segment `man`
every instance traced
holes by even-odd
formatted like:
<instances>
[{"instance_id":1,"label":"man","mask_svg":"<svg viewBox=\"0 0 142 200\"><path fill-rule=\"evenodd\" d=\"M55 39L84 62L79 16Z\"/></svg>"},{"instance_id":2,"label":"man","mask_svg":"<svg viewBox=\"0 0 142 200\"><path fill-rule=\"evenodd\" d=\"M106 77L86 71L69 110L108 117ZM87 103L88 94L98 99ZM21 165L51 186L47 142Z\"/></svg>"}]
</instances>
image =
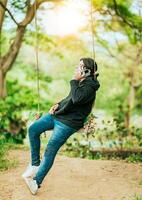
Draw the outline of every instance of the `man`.
<instances>
[{"instance_id":1,"label":"man","mask_svg":"<svg viewBox=\"0 0 142 200\"><path fill-rule=\"evenodd\" d=\"M62 100L53 106L51 108L48 113L37 120L29 127L28 132L30 144L31 152L31 162L22 176L26 183L32 194L36 194L38 190L41 186L43 180L52 166L56 155L61 146L65 143L70 136L84 126L84 123L91 111L95 101L96 96L96 92L100 86L96 73L97 69L97 64L93 59L89 58L81 58L79 64L79 65L76 69L73 77L70 82L71 89L67 97ZM52 130L53 128L53 133L48 143L44 153L42 161L40 161L40 134L48 130Z\"/></svg>"}]
</instances>

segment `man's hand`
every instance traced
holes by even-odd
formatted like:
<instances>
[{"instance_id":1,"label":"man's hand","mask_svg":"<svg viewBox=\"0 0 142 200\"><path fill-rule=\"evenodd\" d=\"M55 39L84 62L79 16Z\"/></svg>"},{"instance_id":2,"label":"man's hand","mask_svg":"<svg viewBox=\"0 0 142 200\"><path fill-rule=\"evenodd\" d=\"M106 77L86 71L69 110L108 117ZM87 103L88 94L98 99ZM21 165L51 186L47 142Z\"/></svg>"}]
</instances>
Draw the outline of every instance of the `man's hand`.
<instances>
[{"instance_id":1,"label":"man's hand","mask_svg":"<svg viewBox=\"0 0 142 200\"><path fill-rule=\"evenodd\" d=\"M78 67L75 71L74 75L73 75L72 79L79 80L83 79L84 78L81 73L81 71Z\"/></svg>"},{"instance_id":2,"label":"man's hand","mask_svg":"<svg viewBox=\"0 0 142 200\"><path fill-rule=\"evenodd\" d=\"M36 113L35 116L35 120L38 120L41 116L40 115Z\"/></svg>"},{"instance_id":3,"label":"man's hand","mask_svg":"<svg viewBox=\"0 0 142 200\"><path fill-rule=\"evenodd\" d=\"M56 104L50 108L49 112L50 114L54 114L55 110L58 108L59 104Z\"/></svg>"}]
</instances>

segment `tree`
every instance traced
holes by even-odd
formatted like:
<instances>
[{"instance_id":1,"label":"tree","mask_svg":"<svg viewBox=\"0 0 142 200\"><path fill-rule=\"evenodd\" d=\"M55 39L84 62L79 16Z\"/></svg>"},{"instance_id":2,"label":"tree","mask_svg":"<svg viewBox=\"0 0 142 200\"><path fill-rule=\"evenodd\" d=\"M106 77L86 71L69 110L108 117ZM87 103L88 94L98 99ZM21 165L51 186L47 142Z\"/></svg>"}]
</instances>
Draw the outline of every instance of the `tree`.
<instances>
[{"instance_id":1,"label":"tree","mask_svg":"<svg viewBox=\"0 0 142 200\"><path fill-rule=\"evenodd\" d=\"M134 108L136 104L135 99L136 101L137 90L141 91L140 88L142 86L141 77L141 68L142 58L141 54L142 48L142 6L141 1L137 2L137 11L132 9L135 1L133 0L125 0L127 1L119 0L103 0L97 1L93 0L94 10L94 21L95 19L95 13L100 14L100 19L96 20L94 24L96 25L95 29L95 36L99 44L106 49L110 57L116 60L119 67L121 67L125 83L128 82L129 88L129 92L127 100L128 109L126 113L126 126L128 129L130 122L130 117L132 109ZM99 28L101 28L103 27L106 34L110 32L114 34L114 38L112 38L116 41L112 44L108 41L101 37L100 33ZM128 39L124 41L120 41L115 37L116 33L120 33ZM138 99L141 99L140 95ZM126 62L126 60L129 61L130 62Z\"/></svg>"},{"instance_id":2,"label":"tree","mask_svg":"<svg viewBox=\"0 0 142 200\"><path fill-rule=\"evenodd\" d=\"M16 58L18 54L20 49L27 25L30 24L35 15L36 12L40 5L45 2L52 2L54 3L61 2L61 0L60 1L56 0L35 0L32 4L30 0L28 0L24 3L26 3L27 10L26 8L25 18L19 23L16 21L14 17L10 11L7 7L8 0L0 0L0 36L1 34L2 28L6 10L11 17L11 18L17 26L16 35L13 41L5 55L3 56L0 55L0 98L5 98L7 94L6 87L6 78L7 72L11 69Z\"/></svg>"}]
</instances>

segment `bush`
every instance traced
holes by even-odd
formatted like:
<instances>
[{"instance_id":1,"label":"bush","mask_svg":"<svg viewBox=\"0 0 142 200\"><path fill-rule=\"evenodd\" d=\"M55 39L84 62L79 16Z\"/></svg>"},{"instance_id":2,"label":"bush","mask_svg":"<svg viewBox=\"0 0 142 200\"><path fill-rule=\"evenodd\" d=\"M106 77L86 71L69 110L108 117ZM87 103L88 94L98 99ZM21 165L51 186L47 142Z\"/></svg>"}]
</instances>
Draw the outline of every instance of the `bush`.
<instances>
[{"instance_id":1,"label":"bush","mask_svg":"<svg viewBox=\"0 0 142 200\"><path fill-rule=\"evenodd\" d=\"M114 119L106 121L102 121L102 128L97 127L96 124L93 114L89 115L88 121L84 127L85 128L78 132L82 132L80 136L81 137L77 137L69 139L66 144L64 149L66 154L77 157L93 159L108 158L106 159L113 158L117 158L126 159L126 161L133 162L142 162L142 153L141 149L142 145L142 135L141 133L142 129L129 126L127 127L125 123L125 118L127 115L127 108L124 109L121 105L118 110L119 111L114 114ZM103 151L101 151L102 149L103 147Z\"/></svg>"},{"instance_id":2,"label":"bush","mask_svg":"<svg viewBox=\"0 0 142 200\"><path fill-rule=\"evenodd\" d=\"M12 141L15 143L23 143L23 140L26 136L26 123L27 121L23 118L23 114L24 112L35 111L37 110L37 94L29 88L26 86L20 86L17 80L8 80L7 83L8 95L4 100L0 100L0 133L4 135L4 138L8 141ZM44 100L43 100L41 109L48 109L48 107L52 104L48 102Z\"/></svg>"}]
</instances>

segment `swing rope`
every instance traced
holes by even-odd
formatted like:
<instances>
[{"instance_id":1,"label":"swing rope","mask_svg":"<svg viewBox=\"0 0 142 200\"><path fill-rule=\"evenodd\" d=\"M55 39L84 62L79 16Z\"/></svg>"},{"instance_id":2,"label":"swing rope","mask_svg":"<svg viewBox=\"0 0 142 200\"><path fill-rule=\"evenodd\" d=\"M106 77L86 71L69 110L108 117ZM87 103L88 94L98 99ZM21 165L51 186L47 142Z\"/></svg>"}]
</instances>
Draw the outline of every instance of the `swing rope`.
<instances>
[{"instance_id":1,"label":"swing rope","mask_svg":"<svg viewBox=\"0 0 142 200\"><path fill-rule=\"evenodd\" d=\"M94 31L94 27L93 12L93 0L91 0L90 5L90 21L91 29L92 43L92 57L95 61L95 41L94 34L95 36ZM92 116L92 113L90 113L87 118L85 122L87 125L87 123L89 119L89 117L91 121L92 119L90 117ZM91 126L91 123L89 123L85 132L88 133Z\"/></svg>"},{"instance_id":2,"label":"swing rope","mask_svg":"<svg viewBox=\"0 0 142 200\"><path fill-rule=\"evenodd\" d=\"M91 9L91 13L90 11L91 15L90 14L91 18L91 28L92 42L92 57L95 61L95 44L94 31L94 26L93 13L93 0L91 0L91 7L90 5Z\"/></svg>"},{"instance_id":3,"label":"swing rope","mask_svg":"<svg viewBox=\"0 0 142 200\"><path fill-rule=\"evenodd\" d=\"M37 90L37 104L38 114L40 111L40 84L39 69L39 44L38 35L38 31L37 16L37 6L35 1L35 8L34 6L35 10L35 35L36 33L35 38L35 57L36 61L35 59L36 63L36 74Z\"/></svg>"},{"instance_id":4,"label":"swing rope","mask_svg":"<svg viewBox=\"0 0 142 200\"><path fill-rule=\"evenodd\" d=\"M40 111L40 83L39 68L39 47L38 32L37 16L37 5L35 1L34 11L35 13L35 33L36 31L35 40L35 49L36 65L36 74L37 90L37 104L38 114ZM92 57L95 61L95 44L94 31L94 27L93 12L93 0L91 0L90 9L91 10L90 14L91 20L90 18L91 22L91 27L92 43ZM45 135L46 138L46 133L44 133Z\"/></svg>"},{"instance_id":5,"label":"swing rope","mask_svg":"<svg viewBox=\"0 0 142 200\"><path fill-rule=\"evenodd\" d=\"M40 76L39 61L39 46L38 31L37 16L37 5L35 1L34 11L35 13L35 22L34 20L35 24L35 59L36 65L35 63L36 67L36 74L37 90L37 108L39 117L41 117L40 110L41 112L40 105ZM44 133L44 137L46 137L46 130Z\"/></svg>"},{"instance_id":6,"label":"swing rope","mask_svg":"<svg viewBox=\"0 0 142 200\"><path fill-rule=\"evenodd\" d=\"M37 104L38 114L40 111L40 83L39 68L39 47L38 32L37 16L37 5L35 1L34 11L35 9L35 30L36 34L35 39L35 49L36 65L36 74L37 90ZM92 58L95 59L95 46L94 31L94 27L93 12L93 0L91 0L91 26L92 42Z\"/></svg>"}]
</instances>

